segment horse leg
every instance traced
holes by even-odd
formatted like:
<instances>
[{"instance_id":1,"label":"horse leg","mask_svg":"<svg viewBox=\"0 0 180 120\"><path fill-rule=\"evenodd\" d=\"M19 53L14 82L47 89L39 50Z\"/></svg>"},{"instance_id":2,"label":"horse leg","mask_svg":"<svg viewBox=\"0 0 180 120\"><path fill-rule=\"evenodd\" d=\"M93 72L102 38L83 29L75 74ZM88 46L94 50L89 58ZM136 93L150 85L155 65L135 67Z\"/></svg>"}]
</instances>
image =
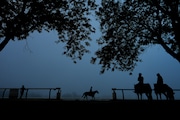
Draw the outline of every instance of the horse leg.
<instances>
[{"instance_id":1,"label":"horse leg","mask_svg":"<svg viewBox=\"0 0 180 120\"><path fill-rule=\"evenodd\" d=\"M142 101L142 92L140 95Z\"/></svg>"},{"instance_id":2,"label":"horse leg","mask_svg":"<svg viewBox=\"0 0 180 120\"><path fill-rule=\"evenodd\" d=\"M138 101L139 99L139 94L137 93Z\"/></svg>"},{"instance_id":3,"label":"horse leg","mask_svg":"<svg viewBox=\"0 0 180 120\"><path fill-rule=\"evenodd\" d=\"M142 93L137 93L138 99L138 100L142 100Z\"/></svg>"},{"instance_id":4,"label":"horse leg","mask_svg":"<svg viewBox=\"0 0 180 120\"><path fill-rule=\"evenodd\" d=\"M156 94L156 98L158 101L158 93L154 93Z\"/></svg>"},{"instance_id":5,"label":"horse leg","mask_svg":"<svg viewBox=\"0 0 180 120\"><path fill-rule=\"evenodd\" d=\"M159 100L159 96L158 98L159 95L157 93L156 97L157 95L157 100Z\"/></svg>"},{"instance_id":6,"label":"horse leg","mask_svg":"<svg viewBox=\"0 0 180 120\"><path fill-rule=\"evenodd\" d=\"M158 93L160 101L161 99L162 101L161 93Z\"/></svg>"},{"instance_id":7,"label":"horse leg","mask_svg":"<svg viewBox=\"0 0 180 120\"><path fill-rule=\"evenodd\" d=\"M138 100L140 100L141 96L142 95L138 93L137 96L138 96Z\"/></svg>"},{"instance_id":8,"label":"horse leg","mask_svg":"<svg viewBox=\"0 0 180 120\"><path fill-rule=\"evenodd\" d=\"M145 93L148 99L149 101L150 99L150 95L147 93Z\"/></svg>"},{"instance_id":9,"label":"horse leg","mask_svg":"<svg viewBox=\"0 0 180 120\"><path fill-rule=\"evenodd\" d=\"M161 93L159 93L159 99L162 100Z\"/></svg>"},{"instance_id":10,"label":"horse leg","mask_svg":"<svg viewBox=\"0 0 180 120\"><path fill-rule=\"evenodd\" d=\"M168 100L168 96L164 91L163 93L166 98L166 100Z\"/></svg>"},{"instance_id":11,"label":"horse leg","mask_svg":"<svg viewBox=\"0 0 180 120\"><path fill-rule=\"evenodd\" d=\"M148 93L148 100L152 100L152 94L150 93Z\"/></svg>"}]
</instances>

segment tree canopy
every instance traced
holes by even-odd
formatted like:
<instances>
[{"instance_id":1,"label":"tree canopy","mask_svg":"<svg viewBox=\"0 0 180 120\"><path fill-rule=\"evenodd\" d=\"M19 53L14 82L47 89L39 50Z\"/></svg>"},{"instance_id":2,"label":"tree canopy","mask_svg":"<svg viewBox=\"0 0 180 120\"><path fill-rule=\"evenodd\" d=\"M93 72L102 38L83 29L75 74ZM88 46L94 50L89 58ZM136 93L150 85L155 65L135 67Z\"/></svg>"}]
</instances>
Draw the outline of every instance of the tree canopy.
<instances>
[{"instance_id":1,"label":"tree canopy","mask_svg":"<svg viewBox=\"0 0 180 120\"><path fill-rule=\"evenodd\" d=\"M169 54L178 61L180 62L180 39L179 35L180 23L180 19L179 0L158 0L154 1L150 0L129 0L122 2L118 0L101 0L101 5L97 5L95 0L17 0L0 0L0 21L1 25L0 34L0 50L1 52L10 40L25 40L33 31L37 31L41 32L43 29L47 31L56 30L58 33L59 38L58 43L61 42L66 43L64 54L71 58L76 62L76 59L81 59L84 54L90 52L87 48L90 44L91 39L90 35L96 31L95 27L90 24L90 15L92 11L96 11L97 19L100 23L102 35L96 42L101 46L95 53L90 62L94 64L98 61L102 68L100 72L103 73L107 70L133 71L137 63L142 60L139 57L149 45L161 45L165 50Z\"/></svg>"},{"instance_id":2,"label":"tree canopy","mask_svg":"<svg viewBox=\"0 0 180 120\"><path fill-rule=\"evenodd\" d=\"M1 23L0 30L0 41L1 39L0 48L1 52L10 40L23 40L27 38L29 34L35 31L41 32L43 30L49 31L54 30L58 31L59 40L55 42L62 42L66 43L65 50L64 54L70 57L74 60L78 58L81 59L84 53L88 53L90 51L85 47L90 45L90 41L91 39L89 35L94 32L95 32L95 28L90 24L90 20L89 14L91 14L91 11L96 9L97 5L95 4L95 0L0 0L0 25Z\"/></svg>"},{"instance_id":3,"label":"tree canopy","mask_svg":"<svg viewBox=\"0 0 180 120\"><path fill-rule=\"evenodd\" d=\"M96 63L97 58L102 66L102 74L105 70L112 69L110 70L118 69L122 71L132 71L136 65L136 63L140 61L139 56L149 45L153 45L157 44L162 46L165 50L170 55L180 62L180 40L179 35L180 23L179 13L180 15L179 6L179 0L158 0L154 1L150 0L127 0L122 3L118 1L112 0L102 0L101 6L96 13L100 22L102 34L102 37L98 41L99 45L104 46L96 52L96 56L92 58L92 63Z\"/></svg>"}]
</instances>

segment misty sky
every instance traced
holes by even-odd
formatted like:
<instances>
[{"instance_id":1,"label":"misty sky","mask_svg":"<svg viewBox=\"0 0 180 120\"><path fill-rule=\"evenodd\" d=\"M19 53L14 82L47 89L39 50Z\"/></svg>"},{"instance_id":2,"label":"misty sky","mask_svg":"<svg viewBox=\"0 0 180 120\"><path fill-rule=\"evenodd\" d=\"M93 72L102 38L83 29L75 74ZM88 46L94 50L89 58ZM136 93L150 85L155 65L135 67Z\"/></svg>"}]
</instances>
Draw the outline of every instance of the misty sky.
<instances>
[{"instance_id":1,"label":"misty sky","mask_svg":"<svg viewBox=\"0 0 180 120\"><path fill-rule=\"evenodd\" d=\"M17 41L10 41L3 51L0 54L0 88L19 88L23 85L28 88L53 88L60 87L62 91L62 96L75 96L81 99L80 97L82 93L89 90L92 85L94 90L98 90L100 93L96 96L99 98L107 98L111 99L112 95L112 88L117 88L132 89L137 82L138 73L141 72L144 77L144 83L150 83L152 88L154 83L156 83L156 73L160 73L164 78L164 82L174 89L179 89L180 81L180 73L179 75L180 68L179 63L162 49L161 46L153 46L146 50L141 56L143 62L139 63L135 69L132 75L130 77L129 72L114 71L116 72L107 71L103 74L99 74L100 72L100 65L96 64L94 65L90 63L90 58L94 53L97 48L97 44L92 44L89 49L92 49L92 53L84 56L82 60L77 62L75 65L72 60L66 56L62 55L63 49L63 44L57 44L54 42L58 39L56 31L53 31L49 33L45 32L41 33L34 33L29 36L27 40ZM92 35L94 41L100 36L97 33ZM136 97L135 93L131 92L132 93L130 96ZM120 95L120 90L116 95Z\"/></svg>"}]
</instances>

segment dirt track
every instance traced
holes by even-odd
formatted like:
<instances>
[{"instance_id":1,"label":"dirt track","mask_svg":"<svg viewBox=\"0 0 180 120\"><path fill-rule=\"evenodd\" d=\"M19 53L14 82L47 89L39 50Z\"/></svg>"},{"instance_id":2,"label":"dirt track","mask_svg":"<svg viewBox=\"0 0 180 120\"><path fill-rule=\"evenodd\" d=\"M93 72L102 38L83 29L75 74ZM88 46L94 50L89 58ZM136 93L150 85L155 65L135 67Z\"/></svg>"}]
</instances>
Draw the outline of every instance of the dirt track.
<instances>
[{"instance_id":1,"label":"dirt track","mask_svg":"<svg viewBox=\"0 0 180 120\"><path fill-rule=\"evenodd\" d=\"M61 100L5 100L1 99L0 101L1 115L9 114L13 114L15 116L13 117L21 118L22 115L28 116L30 118L39 117L43 118L50 117L56 117L54 118L61 117L72 118L77 119L85 117L90 118L98 117L105 118L122 118L120 117L132 118L133 116L133 119L137 118L141 118L141 117L145 119L148 118L148 119L153 118L151 119L158 117L165 117L163 118L170 117L175 118L180 116L179 112L180 110L180 101L174 100L176 101L168 101L164 100L160 101L155 100L151 101L145 100L125 100L111 101L113 100L105 101L83 101L73 100L69 101ZM146 115L146 118L142 117ZM5 117L9 117L11 116L7 116Z\"/></svg>"}]
</instances>

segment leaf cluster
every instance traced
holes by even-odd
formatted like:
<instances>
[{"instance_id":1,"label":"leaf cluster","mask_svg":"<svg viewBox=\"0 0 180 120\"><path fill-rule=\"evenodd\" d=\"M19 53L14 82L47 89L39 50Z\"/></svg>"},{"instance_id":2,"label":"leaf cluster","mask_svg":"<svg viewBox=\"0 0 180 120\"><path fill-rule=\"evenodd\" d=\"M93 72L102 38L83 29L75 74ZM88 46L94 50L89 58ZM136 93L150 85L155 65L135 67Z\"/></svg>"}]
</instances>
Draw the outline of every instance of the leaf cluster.
<instances>
[{"instance_id":1,"label":"leaf cluster","mask_svg":"<svg viewBox=\"0 0 180 120\"><path fill-rule=\"evenodd\" d=\"M10 40L22 40L27 38L29 34L35 31L42 32L42 30L50 31L55 30L58 32L59 40L55 41L58 43L65 43L63 54L73 59L75 64L77 59L81 60L83 55L91 51L86 48L90 45L91 39L90 35L96 31L95 27L91 23L91 13L95 11L97 19L100 23L100 29L102 33L101 37L97 39L97 42L100 47L95 53L90 62L94 65L97 61L101 66L101 73L103 73L107 70L131 71L131 73L139 61L141 63L140 55L151 45L160 45L169 54L178 61L180 62L180 21L179 0L129 0L122 2L118 0L101 0L101 5L98 6L96 0L0 0L0 40L2 41L0 44L0 51L5 47Z\"/></svg>"},{"instance_id":2,"label":"leaf cluster","mask_svg":"<svg viewBox=\"0 0 180 120\"><path fill-rule=\"evenodd\" d=\"M1 23L0 30L0 38L2 41L0 45L1 51L5 47L9 40L16 40L14 39L22 40L28 38L29 34L35 31L42 32L42 30L50 31L55 29L58 33L59 39L55 42L61 42L65 43L65 50L64 54L70 57L74 60L78 58L81 59L83 54L89 52L87 48L90 44L91 39L89 36L90 34L95 32L95 28L90 23L91 20L89 16L93 10L95 10L97 6L95 3L95 0L0 0L0 25Z\"/></svg>"},{"instance_id":3,"label":"leaf cluster","mask_svg":"<svg viewBox=\"0 0 180 120\"><path fill-rule=\"evenodd\" d=\"M101 5L96 13L97 16L100 23L102 33L102 37L98 39L98 44L102 47L96 52L96 56L92 58L92 63L95 63L98 59L100 64L102 65L102 69L101 73L105 73L103 72L110 69L113 71L117 69L121 71L133 71L133 70L137 64L136 63L142 61L139 58L140 54L150 45L158 44L162 46L166 51L169 54L179 61L180 61L180 54L179 47L180 49L179 38L179 13L178 9L179 1L175 0L171 1L163 0L152 1L142 0L129 0L122 2L117 1L113 0L102 0Z\"/></svg>"}]
</instances>

